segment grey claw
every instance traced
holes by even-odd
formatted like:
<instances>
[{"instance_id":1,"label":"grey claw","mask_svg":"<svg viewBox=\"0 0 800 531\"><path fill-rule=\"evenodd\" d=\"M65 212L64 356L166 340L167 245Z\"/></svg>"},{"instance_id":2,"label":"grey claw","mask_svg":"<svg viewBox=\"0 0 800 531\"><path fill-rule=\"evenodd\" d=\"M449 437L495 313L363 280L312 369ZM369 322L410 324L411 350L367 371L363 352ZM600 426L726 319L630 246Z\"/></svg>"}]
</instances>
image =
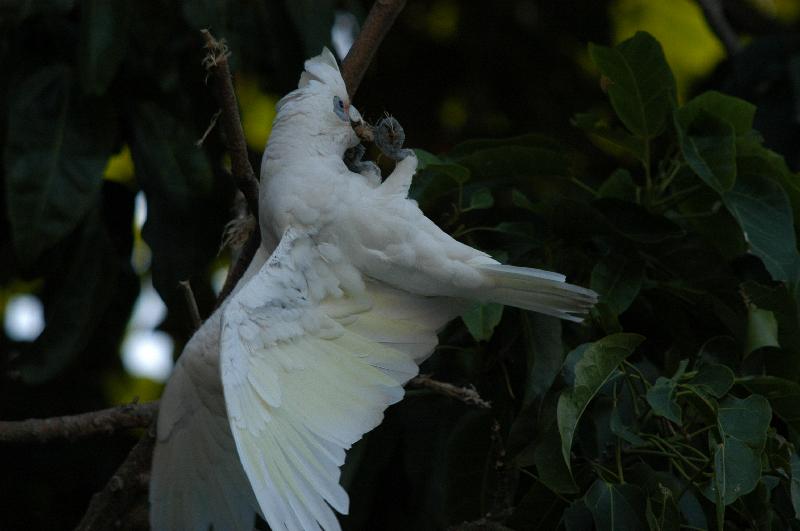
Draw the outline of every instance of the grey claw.
<instances>
[{"instance_id":1,"label":"grey claw","mask_svg":"<svg viewBox=\"0 0 800 531\"><path fill-rule=\"evenodd\" d=\"M401 149L405 139L404 129L394 117L388 116L379 121L375 127L375 143L386 156L396 161L406 158L411 151L406 149Z\"/></svg>"}]
</instances>

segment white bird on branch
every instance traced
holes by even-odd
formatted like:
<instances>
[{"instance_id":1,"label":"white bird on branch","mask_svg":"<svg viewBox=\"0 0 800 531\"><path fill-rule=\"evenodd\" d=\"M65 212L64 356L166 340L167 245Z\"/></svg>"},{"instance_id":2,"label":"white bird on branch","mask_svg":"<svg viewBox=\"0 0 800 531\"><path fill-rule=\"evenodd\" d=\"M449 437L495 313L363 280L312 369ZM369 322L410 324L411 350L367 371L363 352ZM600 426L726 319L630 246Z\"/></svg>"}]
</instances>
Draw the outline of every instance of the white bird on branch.
<instances>
[{"instance_id":1,"label":"white bird on branch","mask_svg":"<svg viewBox=\"0 0 800 531\"><path fill-rule=\"evenodd\" d=\"M188 343L162 398L150 493L152 528L158 531L252 529L256 512L275 530L340 529L334 510L347 515L349 499L338 480L347 449L382 421L384 409L403 398L405 385L437 345L437 331L464 309L465 301L493 301L578 322L597 300L595 292L566 283L561 274L500 264L486 254L456 241L430 221L407 195L418 161L407 149L391 174L383 183L368 171L361 174L350 171L342 160L346 150L360 143L353 126L363 121L351 103L333 55L328 50L307 61L297 89L281 99L261 169L260 221L264 244L235 291ZM271 253L269 242L279 242Z\"/></svg>"}]
</instances>

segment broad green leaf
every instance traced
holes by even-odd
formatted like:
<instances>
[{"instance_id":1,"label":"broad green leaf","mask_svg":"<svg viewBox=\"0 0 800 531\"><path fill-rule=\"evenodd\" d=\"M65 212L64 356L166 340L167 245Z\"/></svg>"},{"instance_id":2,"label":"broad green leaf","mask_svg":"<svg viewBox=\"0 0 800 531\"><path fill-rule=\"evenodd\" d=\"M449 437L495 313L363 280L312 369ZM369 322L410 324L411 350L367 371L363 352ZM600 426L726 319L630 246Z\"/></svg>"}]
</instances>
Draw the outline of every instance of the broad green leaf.
<instances>
[{"instance_id":1,"label":"broad green leaf","mask_svg":"<svg viewBox=\"0 0 800 531\"><path fill-rule=\"evenodd\" d=\"M718 427L721 436L733 438L738 440L759 452L763 449L766 439L766 433L770 423L772 411L768 400L762 396L755 394L742 399L731 396L721 402L718 411Z\"/></svg>"},{"instance_id":2,"label":"broad green leaf","mask_svg":"<svg viewBox=\"0 0 800 531\"><path fill-rule=\"evenodd\" d=\"M31 384L39 384L56 377L87 345L98 324L120 288L123 263L120 259L104 226L99 200L70 239L63 272L45 282L46 327L32 346L32 354L27 356L21 368L21 374L24 381Z\"/></svg>"},{"instance_id":3,"label":"broad green leaf","mask_svg":"<svg viewBox=\"0 0 800 531\"><path fill-rule=\"evenodd\" d=\"M648 389L646 396L647 401L653 409L653 413L657 415L668 419L679 425L682 425L681 416L681 410L676 399L676 385L675 381L663 377L659 377L653 386Z\"/></svg>"},{"instance_id":4,"label":"broad green leaf","mask_svg":"<svg viewBox=\"0 0 800 531\"><path fill-rule=\"evenodd\" d=\"M634 136L627 132L619 128L614 127L604 118L594 113L579 113L573 118L572 123L579 128L609 144L614 148L628 153L641 161L646 160L646 151L645 144L642 138Z\"/></svg>"},{"instance_id":5,"label":"broad green leaf","mask_svg":"<svg viewBox=\"0 0 800 531\"><path fill-rule=\"evenodd\" d=\"M631 304L638 295L644 280L644 264L634 257L629 258L622 254L613 252L594 266L591 275L591 288L600 295L600 301L608 306L615 314L619 315L629 308Z\"/></svg>"},{"instance_id":6,"label":"broad green leaf","mask_svg":"<svg viewBox=\"0 0 800 531\"><path fill-rule=\"evenodd\" d=\"M769 286L752 281L748 281L741 284L740 288L743 295L747 300L758 308L772 312L777 323L778 329L777 341L783 349L790 351L800 351L800 327L798 327L798 320L797 303L787 285L782 283L777 285Z\"/></svg>"},{"instance_id":7,"label":"broad green leaf","mask_svg":"<svg viewBox=\"0 0 800 531\"><path fill-rule=\"evenodd\" d=\"M682 113L683 109L677 109L675 113L675 123L683 155L692 170L709 186L719 193L730 190L734 185L737 173L736 158L736 135L733 125L703 110L688 118Z\"/></svg>"},{"instance_id":8,"label":"broad green leaf","mask_svg":"<svg viewBox=\"0 0 800 531\"><path fill-rule=\"evenodd\" d=\"M557 420L562 446L562 455L566 465L570 468L570 453L575 432L578 423L588 404L622 361L629 356L645 337L635 334L620 333L608 336L591 344L583 353L583 357L575 364L575 376L574 387L563 392L559 398L557 408Z\"/></svg>"},{"instance_id":9,"label":"broad green leaf","mask_svg":"<svg viewBox=\"0 0 800 531\"><path fill-rule=\"evenodd\" d=\"M636 192L636 186L629 171L618 167L598 189L598 198L608 198L631 202L635 202Z\"/></svg>"},{"instance_id":10,"label":"broad green leaf","mask_svg":"<svg viewBox=\"0 0 800 531\"><path fill-rule=\"evenodd\" d=\"M128 20L131 13L132 4L125 0L88 0L81 3L81 33L79 45L78 62L80 72L81 84L85 92L99 95L104 93L111 82L127 50L128 40Z\"/></svg>"},{"instance_id":11,"label":"broad green leaf","mask_svg":"<svg viewBox=\"0 0 800 531\"><path fill-rule=\"evenodd\" d=\"M25 265L31 265L45 251L68 235L95 204L101 187L104 167L112 153L116 133L112 110L105 100L84 99L77 95L71 70L63 65L44 67L22 82L9 96L7 140L4 153L6 197L12 237L18 259Z\"/></svg>"},{"instance_id":12,"label":"broad green leaf","mask_svg":"<svg viewBox=\"0 0 800 531\"><path fill-rule=\"evenodd\" d=\"M797 453L794 453L791 458L791 479L790 490L792 506L795 513L795 518L800 519L800 457L798 457Z\"/></svg>"},{"instance_id":13,"label":"broad green leaf","mask_svg":"<svg viewBox=\"0 0 800 531\"><path fill-rule=\"evenodd\" d=\"M547 431L540 439L534 450L534 459L539 479L554 492L565 494L577 493L579 490L574 481L570 470L562 457L562 444L558 431L554 427Z\"/></svg>"},{"instance_id":14,"label":"broad green leaf","mask_svg":"<svg viewBox=\"0 0 800 531\"><path fill-rule=\"evenodd\" d=\"M494 203L494 199L491 192L488 188L482 187L472 192L469 198L469 206L462 211L479 210L490 208Z\"/></svg>"},{"instance_id":15,"label":"broad green leaf","mask_svg":"<svg viewBox=\"0 0 800 531\"><path fill-rule=\"evenodd\" d=\"M739 383L752 393L764 396L768 399L774 413L795 430L800 431L800 384L790 380L773 376L749 376L741 379Z\"/></svg>"},{"instance_id":16,"label":"broad green leaf","mask_svg":"<svg viewBox=\"0 0 800 531\"><path fill-rule=\"evenodd\" d=\"M334 21L336 3L332 0L286 0L284 4L298 33L302 38L305 50L305 57L317 56L324 46L331 47L331 31Z\"/></svg>"},{"instance_id":17,"label":"broad green leaf","mask_svg":"<svg viewBox=\"0 0 800 531\"><path fill-rule=\"evenodd\" d=\"M608 93L613 107L620 119L631 132L646 140L657 136L664 128L668 114L674 104L676 91L674 77L666 61L660 44L650 34L639 32L613 48L590 44L589 49L590 56L602 74L609 80Z\"/></svg>"},{"instance_id":18,"label":"broad green leaf","mask_svg":"<svg viewBox=\"0 0 800 531\"><path fill-rule=\"evenodd\" d=\"M644 512L644 497L639 488L629 484L611 484L599 479L590 487L583 500L592 514L597 531L633 531L646 528L641 516Z\"/></svg>"},{"instance_id":19,"label":"broad green leaf","mask_svg":"<svg viewBox=\"0 0 800 531\"><path fill-rule=\"evenodd\" d=\"M533 176L566 176L571 174L571 161L564 151L537 147L516 146L512 145L483 149L455 159L459 164L469 169L473 177L477 179L526 179Z\"/></svg>"},{"instance_id":20,"label":"broad green leaf","mask_svg":"<svg viewBox=\"0 0 800 531\"><path fill-rule=\"evenodd\" d=\"M599 199L591 203L593 208L601 212L605 218L618 233L634 242L647 244L658 243L671 239L684 237L687 233L683 228L665 217L651 213L639 205L625 201L610 198L606 199Z\"/></svg>"},{"instance_id":21,"label":"broad green leaf","mask_svg":"<svg viewBox=\"0 0 800 531\"><path fill-rule=\"evenodd\" d=\"M555 529L559 526L566 503L542 483L536 481L525 494L513 510L512 516L504 524L512 529Z\"/></svg>"},{"instance_id":22,"label":"broad green leaf","mask_svg":"<svg viewBox=\"0 0 800 531\"><path fill-rule=\"evenodd\" d=\"M488 341L491 337L495 328L502 318L503 310L503 305L496 303L476 303L465 312L461 317L466 326L473 338L477 341Z\"/></svg>"},{"instance_id":23,"label":"broad green leaf","mask_svg":"<svg viewBox=\"0 0 800 531\"><path fill-rule=\"evenodd\" d=\"M727 437L723 442L718 443L715 449L714 458L713 478L710 488L709 498L717 500L724 506L730 505L740 497L752 491L756 486L761 476L761 459L752 449L739 440ZM720 509L718 504L718 515Z\"/></svg>"},{"instance_id":24,"label":"broad green leaf","mask_svg":"<svg viewBox=\"0 0 800 531\"><path fill-rule=\"evenodd\" d=\"M752 253L759 257L775 280L796 283L800 277L800 261L794 229L792 211L785 191L765 173L768 169L755 160L755 164L744 164L740 161L739 176L733 189L722 196L726 206L739 223Z\"/></svg>"},{"instance_id":25,"label":"broad green leaf","mask_svg":"<svg viewBox=\"0 0 800 531\"><path fill-rule=\"evenodd\" d=\"M678 503L680 511L686 520L687 524L698 529L707 529L708 527L706 516L701 503L692 491L687 489L681 497Z\"/></svg>"},{"instance_id":26,"label":"broad green leaf","mask_svg":"<svg viewBox=\"0 0 800 531\"><path fill-rule=\"evenodd\" d=\"M698 389L702 392L717 398L721 398L726 395L735 382L735 376L732 370L724 365L713 363L705 363L700 368L695 376L688 380L687 384Z\"/></svg>"},{"instance_id":27,"label":"broad green leaf","mask_svg":"<svg viewBox=\"0 0 800 531\"><path fill-rule=\"evenodd\" d=\"M526 380L523 404L527 406L536 399L542 397L551 387L562 365L564 354L564 349L561 334L562 330L561 321L556 318L532 312L523 312L520 317L528 353L528 375Z\"/></svg>"},{"instance_id":28,"label":"broad green leaf","mask_svg":"<svg viewBox=\"0 0 800 531\"><path fill-rule=\"evenodd\" d=\"M682 124L688 125L700 114L707 113L722 121L726 122L732 126L736 135L744 135L751 130L756 109L754 105L744 100L715 91L707 91L687 102L676 113L679 117Z\"/></svg>"},{"instance_id":29,"label":"broad green leaf","mask_svg":"<svg viewBox=\"0 0 800 531\"><path fill-rule=\"evenodd\" d=\"M745 356L760 348L767 347L780 347L778 339L778 325L773 312L755 307L754 305L748 305L747 335L745 351Z\"/></svg>"},{"instance_id":30,"label":"broad green leaf","mask_svg":"<svg viewBox=\"0 0 800 531\"><path fill-rule=\"evenodd\" d=\"M213 194L213 177L205 154L194 145L195 134L191 133L167 111L149 103L138 105L132 119L133 135L131 149L137 178L147 198L148 214L142 235L153 252L152 266L154 287L165 300L171 300L177 293L177 283L203 271L214 254L224 211L224 207Z\"/></svg>"},{"instance_id":31,"label":"broad green leaf","mask_svg":"<svg viewBox=\"0 0 800 531\"><path fill-rule=\"evenodd\" d=\"M759 395L751 395L744 399L730 396L719 404L717 426L721 439L716 446L714 456L714 474L710 490L710 497L719 501L726 506L753 490L761 477L761 457L766 441L767 432L772 416L772 410L767 399Z\"/></svg>"}]
</instances>

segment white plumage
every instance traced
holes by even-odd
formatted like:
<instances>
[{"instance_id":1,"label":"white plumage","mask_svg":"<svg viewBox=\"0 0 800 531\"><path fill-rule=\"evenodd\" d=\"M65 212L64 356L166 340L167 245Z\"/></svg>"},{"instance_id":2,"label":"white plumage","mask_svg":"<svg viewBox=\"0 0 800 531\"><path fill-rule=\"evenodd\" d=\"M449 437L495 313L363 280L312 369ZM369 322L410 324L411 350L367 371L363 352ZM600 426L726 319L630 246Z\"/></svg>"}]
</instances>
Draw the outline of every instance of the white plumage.
<instances>
[{"instance_id":1,"label":"white plumage","mask_svg":"<svg viewBox=\"0 0 800 531\"><path fill-rule=\"evenodd\" d=\"M597 299L593 291L564 283L564 276L546 271L501 265L486 254L454 240L430 221L406 195L418 162L413 155L404 158L382 184L371 174L353 174L342 161L345 150L359 143L351 123L362 119L351 105L334 57L327 50L306 63L298 88L281 100L261 169L260 220L265 242L280 242L273 252L265 243L235 292L188 343L162 398L150 494L152 527L156 530L251 530L257 512L276 530L340 529L334 510L346 515L349 497L339 484L340 467L350 446L381 422L385 408L403 398L403 384L417 374L417 366L435 350L437 331L464 308L464 300L494 301L578 321Z\"/></svg>"}]
</instances>

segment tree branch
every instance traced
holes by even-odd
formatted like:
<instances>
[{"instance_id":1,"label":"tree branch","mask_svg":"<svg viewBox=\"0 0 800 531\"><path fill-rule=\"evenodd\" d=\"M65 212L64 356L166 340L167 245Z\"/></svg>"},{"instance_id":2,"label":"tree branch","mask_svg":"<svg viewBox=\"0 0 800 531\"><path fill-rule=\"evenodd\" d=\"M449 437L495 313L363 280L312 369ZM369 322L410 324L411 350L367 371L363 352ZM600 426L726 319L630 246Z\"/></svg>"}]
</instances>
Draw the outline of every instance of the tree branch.
<instances>
[{"instance_id":1,"label":"tree branch","mask_svg":"<svg viewBox=\"0 0 800 531\"><path fill-rule=\"evenodd\" d=\"M19 421L0 421L0 442L7 443L46 443L54 440L65 439L72 441L99 434L107 435L125 429L147 427L156 416L158 401L140 404L134 403L81 414L41 419L30 419Z\"/></svg>"},{"instance_id":2,"label":"tree branch","mask_svg":"<svg viewBox=\"0 0 800 531\"><path fill-rule=\"evenodd\" d=\"M390 29L398 15L405 5L406 0L376 0L369 13L362 29L349 51L342 64L342 75L349 94L352 100L361 82L366 71L382 41Z\"/></svg>"},{"instance_id":3,"label":"tree branch","mask_svg":"<svg viewBox=\"0 0 800 531\"><path fill-rule=\"evenodd\" d=\"M128 514L139 506L140 495L146 493L149 481L149 473L155 441L156 423L152 422L146 433L136 444L123 462L101 491L93 495L87 510L75 531L102 531L119 528L126 519Z\"/></svg>"},{"instance_id":4,"label":"tree branch","mask_svg":"<svg viewBox=\"0 0 800 531\"><path fill-rule=\"evenodd\" d=\"M730 24L725 15L722 0L697 0L702 10L708 24L719 39L725 48L728 56L732 56L741 49L741 44L738 36Z\"/></svg>"},{"instance_id":5,"label":"tree branch","mask_svg":"<svg viewBox=\"0 0 800 531\"><path fill-rule=\"evenodd\" d=\"M241 190L244 195L250 211L258 221L258 189L259 185L249 161L247 146L241 122L236 95L233 85L228 59L230 54L224 40L217 41L207 29L201 32L206 41L208 52L203 62L212 80L212 90L222 111L220 116L231 161L231 172L237 187Z\"/></svg>"},{"instance_id":6,"label":"tree branch","mask_svg":"<svg viewBox=\"0 0 800 531\"><path fill-rule=\"evenodd\" d=\"M420 375L408 381L407 385L411 387L427 389L439 394L462 401L462 402L482 408L491 408L490 402L483 400L474 388L461 387L445 382L432 379L429 375Z\"/></svg>"}]
</instances>

